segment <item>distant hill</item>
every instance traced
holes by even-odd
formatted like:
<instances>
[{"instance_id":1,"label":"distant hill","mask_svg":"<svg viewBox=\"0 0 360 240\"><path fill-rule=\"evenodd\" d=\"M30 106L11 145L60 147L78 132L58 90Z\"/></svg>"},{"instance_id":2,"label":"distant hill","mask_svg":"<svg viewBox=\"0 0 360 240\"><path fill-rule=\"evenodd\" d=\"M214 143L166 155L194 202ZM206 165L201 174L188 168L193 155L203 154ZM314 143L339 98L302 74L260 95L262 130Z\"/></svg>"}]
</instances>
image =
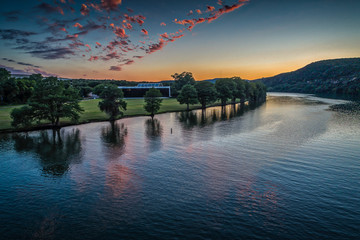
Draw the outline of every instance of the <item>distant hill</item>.
<instances>
[{"instance_id":1,"label":"distant hill","mask_svg":"<svg viewBox=\"0 0 360 240\"><path fill-rule=\"evenodd\" d=\"M295 71L281 74L275 76L256 80L264 83L268 87L268 91L288 92L311 93L334 93L343 94L360 95L360 58L345 58L341 59L325 60L312 63L302 68Z\"/></svg>"}]
</instances>

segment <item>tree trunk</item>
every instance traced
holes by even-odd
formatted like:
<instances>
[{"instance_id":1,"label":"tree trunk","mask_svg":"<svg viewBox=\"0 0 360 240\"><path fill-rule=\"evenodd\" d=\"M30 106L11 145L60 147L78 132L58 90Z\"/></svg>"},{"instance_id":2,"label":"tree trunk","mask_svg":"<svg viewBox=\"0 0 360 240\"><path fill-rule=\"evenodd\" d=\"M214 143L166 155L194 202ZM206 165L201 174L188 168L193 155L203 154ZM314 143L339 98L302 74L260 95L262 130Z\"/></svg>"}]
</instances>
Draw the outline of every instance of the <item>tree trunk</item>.
<instances>
[{"instance_id":1,"label":"tree trunk","mask_svg":"<svg viewBox=\"0 0 360 240\"><path fill-rule=\"evenodd\" d=\"M204 102L202 102L202 109L205 109L206 107L206 103Z\"/></svg>"},{"instance_id":2,"label":"tree trunk","mask_svg":"<svg viewBox=\"0 0 360 240\"><path fill-rule=\"evenodd\" d=\"M151 117L153 121L154 118L154 113L151 113Z\"/></svg>"},{"instance_id":3,"label":"tree trunk","mask_svg":"<svg viewBox=\"0 0 360 240\"><path fill-rule=\"evenodd\" d=\"M189 103L187 103L187 111L189 111Z\"/></svg>"},{"instance_id":4,"label":"tree trunk","mask_svg":"<svg viewBox=\"0 0 360 240\"><path fill-rule=\"evenodd\" d=\"M60 126L59 125L59 117L56 117L56 127Z\"/></svg>"}]
</instances>

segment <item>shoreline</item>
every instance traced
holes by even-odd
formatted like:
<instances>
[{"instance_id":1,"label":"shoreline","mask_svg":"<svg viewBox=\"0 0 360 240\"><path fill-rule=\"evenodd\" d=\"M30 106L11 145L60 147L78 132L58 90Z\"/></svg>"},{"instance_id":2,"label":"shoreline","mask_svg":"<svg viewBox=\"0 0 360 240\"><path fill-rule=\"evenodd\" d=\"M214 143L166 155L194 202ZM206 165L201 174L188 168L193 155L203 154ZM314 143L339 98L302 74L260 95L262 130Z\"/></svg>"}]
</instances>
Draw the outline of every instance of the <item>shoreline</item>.
<instances>
[{"instance_id":1,"label":"shoreline","mask_svg":"<svg viewBox=\"0 0 360 240\"><path fill-rule=\"evenodd\" d=\"M33 131L46 130L56 129L60 129L64 127L81 125L83 124L103 122L107 122L110 120L103 118L105 119L90 119L76 123L67 122L63 123L58 127L54 127L48 124L37 125L25 128L21 128L15 129L17 128L0 129L0 134L19 133L24 132L24 133ZM322 102L329 106L327 110L335 112L343 112L339 110L341 109L337 109L337 105L341 105L343 104L328 103ZM115 121L123 119L138 117L151 117L147 114L134 114L132 115L126 115L120 118L117 118ZM162 111L154 115L170 113L182 112L186 112L186 110L170 110L166 111ZM190 111L197 110L202 110L201 106L190 106ZM217 107L222 106L221 103L216 103L206 107L205 109L213 107ZM275 92L268 92L267 97L282 97L280 96L272 96L271 93L277 93ZM314 97L321 98L313 94L304 94L307 95L313 95ZM226 106L235 104L233 103L231 103L224 105ZM242 103L238 101L234 103L236 104ZM244 104L249 104L246 100ZM293 98L297 96L289 96ZM284 94L281 91L280 94ZM290 94L296 94L295 92ZM343 100L347 102L349 100ZM334 99L337 100L339 99ZM315 102L316 105L316 101Z\"/></svg>"},{"instance_id":2,"label":"shoreline","mask_svg":"<svg viewBox=\"0 0 360 240\"><path fill-rule=\"evenodd\" d=\"M58 127L54 127L48 124L34 126L26 128L18 128L2 129L0 130L0 134L16 133L36 131L43 130L60 129L64 127L81 125L84 124L102 122L107 122L110 120L102 119L91 119L89 120L76 123L63 123ZM133 115L126 115L120 118L118 118L114 121L125 119L137 117L150 117L150 115L142 114L135 114ZM177 112L186 112L186 110L171 110L169 111L163 111L156 114L155 115ZM205 109L213 107L216 107L223 106L219 103L211 105L210 105L205 108ZM203 108L199 107L195 107L191 108L191 106L189 111L197 110L201 110ZM230 103L224 106L233 105L234 103ZM248 101L245 101L244 104L248 105ZM239 104L242 102L235 102L235 104Z\"/></svg>"}]
</instances>

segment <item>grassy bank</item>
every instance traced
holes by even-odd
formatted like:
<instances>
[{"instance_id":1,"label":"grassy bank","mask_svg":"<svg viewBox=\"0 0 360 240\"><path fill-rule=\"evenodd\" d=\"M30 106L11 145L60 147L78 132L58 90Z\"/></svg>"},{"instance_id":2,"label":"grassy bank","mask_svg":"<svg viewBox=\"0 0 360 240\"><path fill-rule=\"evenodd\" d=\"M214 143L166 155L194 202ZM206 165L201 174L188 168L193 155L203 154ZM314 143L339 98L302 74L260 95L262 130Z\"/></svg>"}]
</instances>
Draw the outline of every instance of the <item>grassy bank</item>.
<instances>
[{"instance_id":1,"label":"grassy bank","mask_svg":"<svg viewBox=\"0 0 360 240\"><path fill-rule=\"evenodd\" d=\"M99 110L98 106L99 98L94 100L85 100L80 102L81 107L83 107L84 111L80 118L79 123L84 123L98 121L104 121L108 120L108 116L104 113ZM127 99L127 110L124 117L133 116L147 115L143 108L144 103L144 99ZM11 121L10 114L13 108L17 108L23 105L17 105L15 106L4 106L0 107L0 131L7 131L12 129L11 125ZM164 99L159 113L178 111L186 110L186 105L180 105L176 99ZM61 124L72 124L68 119L62 119ZM191 109L201 108L199 103L195 105L190 105Z\"/></svg>"}]
</instances>

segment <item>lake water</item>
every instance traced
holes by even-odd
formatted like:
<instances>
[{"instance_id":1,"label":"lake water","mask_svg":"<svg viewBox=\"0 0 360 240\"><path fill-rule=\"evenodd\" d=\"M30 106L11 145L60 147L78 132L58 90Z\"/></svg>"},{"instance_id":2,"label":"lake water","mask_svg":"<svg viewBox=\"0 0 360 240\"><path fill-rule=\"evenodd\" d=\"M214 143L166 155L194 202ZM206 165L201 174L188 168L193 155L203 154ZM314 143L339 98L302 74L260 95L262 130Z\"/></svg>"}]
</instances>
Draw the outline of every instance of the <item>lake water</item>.
<instances>
[{"instance_id":1,"label":"lake water","mask_svg":"<svg viewBox=\"0 0 360 240\"><path fill-rule=\"evenodd\" d=\"M321 99L302 94L286 94L299 99L283 98L284 94L273 94L268 102L255 109L245 106L228 106L224 111L219 107L185 113L171 113L156 115L154 122L148 117L138 117L119 120L113 125L107 122L87 124L63 128L59 135L48 131L0 135L0 239L214 239L360 239L360 115L327 111L328 105L341 102L340 100ZM310 99L323 101L329 104L321 104Z\"/></svg>"}]
</instances>

